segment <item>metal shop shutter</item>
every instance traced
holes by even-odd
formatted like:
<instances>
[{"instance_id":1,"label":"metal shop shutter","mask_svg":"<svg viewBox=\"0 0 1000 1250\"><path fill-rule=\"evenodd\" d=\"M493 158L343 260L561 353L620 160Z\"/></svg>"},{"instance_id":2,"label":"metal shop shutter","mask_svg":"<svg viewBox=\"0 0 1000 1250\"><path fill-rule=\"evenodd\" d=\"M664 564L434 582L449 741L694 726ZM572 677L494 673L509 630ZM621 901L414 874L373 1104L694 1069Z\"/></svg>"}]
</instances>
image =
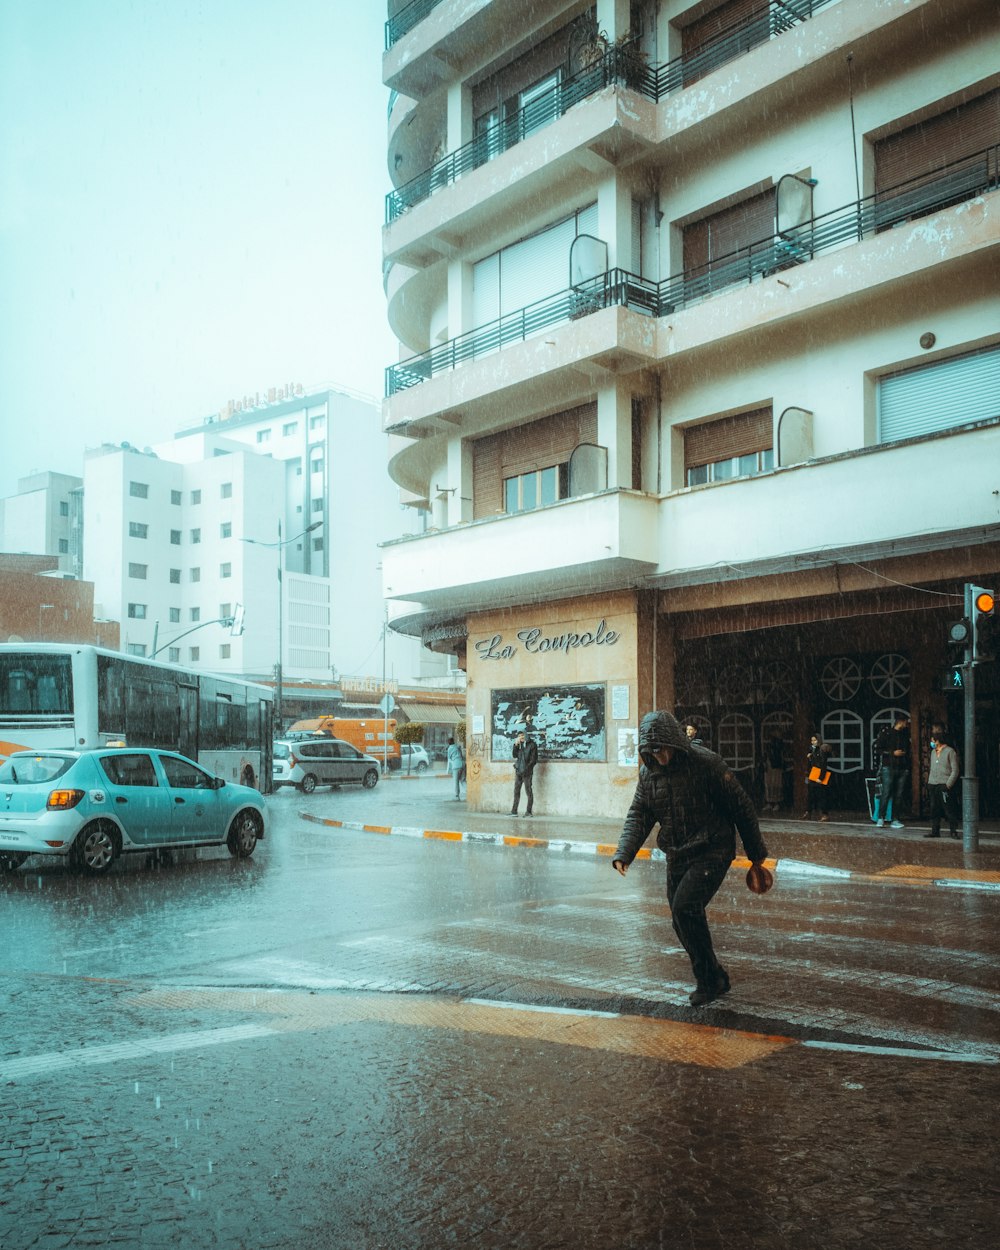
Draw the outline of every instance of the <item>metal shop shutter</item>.
<instances>
[{"instance_id":1,"label":"metal shop shutter","mask_svg":"<svg viewBox=\"0 0 1000 1250\"><path fill-rule=\"evenodd\" d=\"M993 347L882 377L878 386L878 413L879 441L884 443L947 429L971 422L1000 416L1000 347Z\"/></svg>"},{"instance_id":2,"label":"metal shop shutter","mask_svg":"<svg viewBox=\"0 0 1000 1250\"><path fill-rule=\"evenodd\" d=\"M875 190L877 194L913 178L930 173L954 161L985 149L1000 142L1000 89L996 89L924 121L908 127L874 144Z\"/></svg>"},{"instance_id":3,"label":"metal shop shutter","mask_svg":"<svg viewBox=\"0 0 1000 1250\"><path fill-rule=\"evenodd\" d=\"M773 427L772 406L769 406L688 428L684 432L685 475L688 469L766 450L773 445Z\"/></svg>"}]
</instances>

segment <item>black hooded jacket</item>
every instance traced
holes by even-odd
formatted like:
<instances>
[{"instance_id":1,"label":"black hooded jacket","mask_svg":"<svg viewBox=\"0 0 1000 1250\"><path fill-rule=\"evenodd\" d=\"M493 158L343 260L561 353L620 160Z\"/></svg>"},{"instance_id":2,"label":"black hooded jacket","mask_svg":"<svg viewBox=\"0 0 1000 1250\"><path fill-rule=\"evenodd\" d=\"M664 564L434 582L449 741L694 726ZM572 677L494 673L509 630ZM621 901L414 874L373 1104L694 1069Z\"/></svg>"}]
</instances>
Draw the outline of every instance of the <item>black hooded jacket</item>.
<instances>
[{"instance_id":1,"label":"black hooded jacket","mask_svg":"<svg viewBox=\"0 0 1000 1250\"><path fill-rule=\"evenodd\" d=\"M639 730L639 753L643 761L635 793L613 858L629 865L655 825L659 824L657 842L673 865L705 857L730 860L736 855L735 830L738 830L749 859L760 863L768 854L751 801L722 758L705 747L690 743L676 719L669 712L659 711L644 716ZM664 768L656 762L650 751L663 745L673 748L672 758Z\"/></svg>"}]
</instances>

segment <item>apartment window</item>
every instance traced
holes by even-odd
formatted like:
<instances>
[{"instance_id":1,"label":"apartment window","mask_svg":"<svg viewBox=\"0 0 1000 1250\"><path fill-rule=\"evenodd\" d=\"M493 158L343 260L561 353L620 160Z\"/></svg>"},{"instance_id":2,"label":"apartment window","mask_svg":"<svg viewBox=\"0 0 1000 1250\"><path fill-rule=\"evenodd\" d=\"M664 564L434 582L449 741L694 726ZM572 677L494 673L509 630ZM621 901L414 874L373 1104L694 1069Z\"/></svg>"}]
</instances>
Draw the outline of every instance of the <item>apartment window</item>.
<instances>
[{"instance_id":1,"label":"apartment window","mask_svg":"<svg viewBox=\"0 0 1000 1250\"><path fill-rule=\"evenodd\" d=\"M230 538L232 535L232 522L225 522L220 525L220 537L224 539Z\"/></svg>"},{"instance_id":2,"label":"apartment window","mask_svg":"<svg viewBox=\"0 0 1000 1250\"><path fill-rule=\"evenodd\" d=\"M270 441L271 435L270 427L266 429L263 429L256 432L256 443L259 445Z\"/></svg>"},{"instance_id":3,"label":"apartment window","mask_svg":"<svg viewBox=\"0 0 1000 1250\"><path fill-rule=\"evenodd\" d=\"M228 659L231 655L231 644L221 644L219 648L219 654L221 659Z\"/></svg>"},{"instance_id":4,"label":"apartment window","mask_svg":"<svg viewBox=\"0 0 1000 1250\"><path fill-rule=\"evenodd\" d=\"M199 544L201 540L201 532L200 528L193 528L190 532L190 542L193 544Z\"/></svg>"},{"instance_id":5,"label":"apartment window","mask_svg":"<svg viewBox=\"0 0 1000 1250\"><path fill-rule=\"evenodd\" d=\"M282 431L283 436L288 437L295 434L298 428L298 423L293 421L283 424Z\"/></svg>"},{"instance_id":6,"label":"apartment window","mask_svg":"<svg viewBox=\"0 0 1000 1250\"><path fill-rule=\"evenodd\" d=\"M231 562L224 562L220 564L220 578L226 579L231 577Z\"/></svg>"},{"instance_id":7,"label":"apartment window","mask_svg":"<svg viewBox=\"0 0 1000 1250\"><path fill-rule=\"evenodd\" d=\"M59 515L62 517L69 517L69 505L67 501L60 501L59 506Z\"/></svg>"},{"instance_id":8,"label":"apartment window","mask_svg":"<svg viewBox=\"0 0 1000 1250\"><path fill-rule=\"evenodd\" d=\"M180 584L181 580L181 570L178 568L171 568L169 571L169 580L171 584Z\"/></svg>"},{"instance_id":9,"label":"apartment window","mask_svg":"<svg viewBox=\"0 0 1000 1250\"><path fill-rule=\"evenodd\" d=\"M130 487L129 492L131 497L140 498L144 499L148 498L148 484L136 481L130 481Z\"/></svg>"},{"instance_id":10,"label":"apartment window","mask_svg":"<svg viewBox=\"0 0 1000 1250\"><path fill-rule=\"evenodd\" d=\"M312 541L312 549L317 552L322 551L324 547L324 541L322 536L314 537Z\"/></svg>"},{"instance_id":11,"label":"apartment window","mask_svg":"<svg viewBox=\"0 0 1000 1250\"><path fill-rule=\"evenodd\" d=\"M218 614L221 619L228 619L233 616L231 603L223 603L219 605L219 610Z\"/></svg>"},{"instance_id":12,"label":"apartment window","mask_svg":"<svg viewBox=\"0 0 1000 1250\"><path fill-rule=\"evenodd\" d=\"M326 418L325 414L322 414L309 417L309 429L312 431L321 430L325 429L326 423Z\"/></svg>"},{"instance_id":13,"label":"apartment window","mask_svg":"<svg viewBox=\"0 0 1000 1250\"><path fill-rule=\"evenodd\" d=\"M181 545L181 531L172 529L170 532L170 543L173 545Z\"/></svg>"},{"instance_id":14,"label":"apartment window","mask_svg":"<svg viewBox=\"0 0 1000 1250\"><path fill-rule=\"evenodd\" d=\"M773 467L773 430L772 407L768 406L690 427L684 431L685 484L691 486L734 479L765 471Z\"/></svg>"},{"instance_id":15,"label":"apartment window","mask_svg":"<svg viewBox=\"0 0 1000 1250\"><path fill-rule=\"evenodd\" d=\"M317 456L312 459L310 466L311 473L316 474L322 474L324 467L324 460L322 456Z\"/></svg>"},{"instance_id":16,"label":"apartment window","mask_svg":"<svg viewBox=\"0 0 1000 1250\"><path fill-rule=\"evenodd\" d=\"M66 539L58 539L58 548L59 554L68 554L69 550L69 541Z\"/></svg>"},{"instance_id":17,"label":"apartment window","mask_svg":"<svg viewBox=\"0 0 1000 1250\"><path fill-rule=\"evenodd\" d=\"M170 503L174 506L179 506L182 502L182 492L179 490L170 490Z\"/></svg>"},{"instance_id":18,"label":"apartment window","mask_svg":"<svg viewBox=\"0 0 1000 1250\"><path fill-rule=\"evenodd\" d=\"M134 579L143 580L147 579L148 569L148 565L141 563L136 563L130 562L128 566L128 576Z\"/></svg>"},{"instance_id":19,"label":"apartment window","mask_svg":"<svg viewBox=\"0 0 1000 1250\"><path fill-rule=\"evenodd\" d=\"M189 649L189 657L190 661L195 662L200 659L200 648L197 646L191 646Z\"/></svg>"},{"instance_id":20,"label":"apartment window","mask_svg":"<svg viewBox=\"0 0 1000 1250\"><path fill-rule=\"evenodd\" d=\"M507 513L521 512L552 503L568 495L568 462L504 478L504 508Z\"/></svg>"},{"instance_id":21,"label":"apartment window","mask_svg":"<svg viewBox=\"0 0 1000 1250\"><path fill-rule=\"evenodd\" d=\"M129 536L134 538L145 539L148 537L148 525L134 521L129 522Z\"/></svg>"},{"instance_id":22,"label":"apartment window","mask_svg":"<svg viewBox=\"0 0 1000 1250\"><path fill-rule=\"evenodd\" d=\"M147 652L147 648L145 644L129 643L126 648L127 654L142 657L146 656Z\"/></svg>"},{"instance_id":23,"label":"apartment window","mask_svg":"<svg viewBox=\"0 0 1000 1250\"><path fill-rule=\"evenodd\" d=\"M693 83L719 65L737 57L769 39L768 0L726 0L681 29L682 53L684 60L684 85Z\"/></svg>"},{"instance_id":24,"label":"apartment window","mask_svg":"<svg viewBox=\"0 0 1000 1250\"><path fill-rule=\"evenodd\" d=\"M220 492L220 497L223 499L228 499L232 497L233 490L231 482L221 483Z\"/></svg>"},{"instance_id":25,"label":"apartment window","mask_svg":"<svg viewBox=\"0 0 1000 1250\"><path fill-rule=\"evenodd\" d=\"M190 620L192 623L196 623L200 621L200 607L192 607L190 610Z\"/></svg>"},{"instance_id":26,"label":"apartment window","mask_svg":"<svg viewBox=\"0 0 1000 1250\"><path fill-rule=\"evenodd\" d=\"M877 404L879 442L883 443L932 433L977 421L1000 417L1000 345L984 349L883 376L878 379Z\"/></svg>"},{"instance_id":27,"label":"apartment window","mask_svg":"<svg viewBox=\"0 0 1000 1250\"><path fill-rule=\"evenodd\" d=\"M773 187L764 192L744 198L740 202L705 216L683 227L683 266L686 276L711 276L707 290L746 280L749 275L747 258L732 256L752 243L772 238L776 228L776 193Z\"/></svg>"},{"instance_id":28,"label":"apartment window","mask_svg":"<svg viewBox=\"0 0 1000 1250\"><path fill-rule=\"evenodd\" d=\"M190 580L192 583L196 583L200 582L200 567L195 567L190 569Z\"/></svg>"},{"instance_id":29,"label":"apartment window","mask_svg":"<svg viewBox=\"0 0 1000 1250\"><path fill-rule=\"evenodd\" d=\"M324 505L324 501L322 497L312 500L312 511L315 513L322 513Z\"/></svg>"},{"instance_id":30,"label":"apartment window","mask_svg":"<svg viewBox=\"0 0 1000 1250\"><path fill-rule=\"evenodd\" d=\"M180 647L170 647L168 650L168 658L170 663L180 663Z\"/></svg>"},{"instance_id":31,"label":"apartment window","mask_svg":"<svg viewBox=\"0 0 1000 1250\"><path fill-rule=\"evenodd\" d=\"M147 615L147 605L138 603L129 603L127 610L128 617L132 619L146 619Z\"/></svg>"},{"instance_id":32,"label":"apartment window","mask_svg":"<svg viewBox=\"0 0 1000 1250\"><path fill-rule=\"evenodd\" d=\"M169 622L173 624L180 623L181 617L181 610L177 607L171 607L169 610Z\"/></svg>"},{"instance_id":33,"label":"apartment window","mask_svg":"<svg viewBox=\"0 0 1000 1250\"><path fill-rule=\"evenodd\" d=\"M201 503L202 493L200 489L191 490L190 501L192 505L197 505Z\"/></svg>"}]
</instances>

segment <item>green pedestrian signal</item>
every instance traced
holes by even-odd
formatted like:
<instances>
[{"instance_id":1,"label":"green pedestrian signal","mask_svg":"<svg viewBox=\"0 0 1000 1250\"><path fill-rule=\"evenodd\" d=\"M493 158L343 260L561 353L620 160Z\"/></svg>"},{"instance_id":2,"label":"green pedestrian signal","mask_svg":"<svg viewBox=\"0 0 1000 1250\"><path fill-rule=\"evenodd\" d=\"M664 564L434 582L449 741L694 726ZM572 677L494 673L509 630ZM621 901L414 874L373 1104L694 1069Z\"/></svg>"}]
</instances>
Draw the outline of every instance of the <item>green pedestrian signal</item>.
<instances>
[{"instance_id":1,"label":"green pedestrian signal","mask_svg":"<svg viewBox=\"0 0 1000 1250\"><path fill-rule=\"evenodd\" d=\"M945 675L942 688L944 692L959 691L965 691L965 677L963 665L953 665L947 671Z\"/></svg>"}]
</instances>

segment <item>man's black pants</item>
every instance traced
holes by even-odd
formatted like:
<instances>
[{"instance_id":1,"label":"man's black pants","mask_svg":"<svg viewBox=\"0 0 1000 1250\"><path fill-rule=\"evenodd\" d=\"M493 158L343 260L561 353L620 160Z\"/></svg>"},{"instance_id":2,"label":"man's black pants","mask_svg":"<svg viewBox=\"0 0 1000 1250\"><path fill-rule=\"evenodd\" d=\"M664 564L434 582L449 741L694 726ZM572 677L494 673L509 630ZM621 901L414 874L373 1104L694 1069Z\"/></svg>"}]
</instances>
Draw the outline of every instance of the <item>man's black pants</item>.
<instances>
[{"instance_id":1,"label":"man's black pants","mask_svg":"<svg viewBox=\"0 0 1000 1250\"><path fill-rule=\"evenodd\" d=\"M532 814L533 802L532 771L521 774L516 772L515 777L514 793L512 807L512 812L517 813L521 793L522 783L526 794L526 815Z\"/></svg>"},{"instance_id":2,"label":"man's black pants","mask_svg":"<svg viewBox=\"0 0 1000 1250\"><path fill-rule=\"evenodd\" d=\"M724 881L729 867L727 859L703 858L697 860L679 863L668 863L667 876L667 893L674 930L689 957L698 986L707 988L715 985L721 971L713 946L705 909Z\"/></svg>"}]
</instances>

